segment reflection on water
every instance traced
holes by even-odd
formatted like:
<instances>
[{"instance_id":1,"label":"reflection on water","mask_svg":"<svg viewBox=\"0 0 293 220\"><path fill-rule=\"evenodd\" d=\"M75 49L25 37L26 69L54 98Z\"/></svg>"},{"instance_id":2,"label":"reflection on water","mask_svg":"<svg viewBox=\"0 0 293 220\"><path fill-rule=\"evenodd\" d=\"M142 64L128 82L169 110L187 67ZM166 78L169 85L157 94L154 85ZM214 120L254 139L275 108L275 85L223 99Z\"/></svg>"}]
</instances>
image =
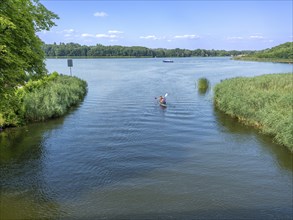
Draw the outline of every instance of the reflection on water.
<instances>
[{"instance_id":1,"label":"reflection on water","mask_svg":"<svg viewBox=\"0 0 293 220\"><path fill-rule=\"evenodd\" d=\"M198 88L198 94L200 95L204 95L209 91L209 87L205 88Z\"/></svg>"},{"instance_id":2,"label":"reflection on water","mask_svg":"<svg viewBox=\"0 0 293 220\"><path fill-rule=\"evenodd\" d=\"M24 126L20 128L15 128L7 129L0 133L0 163L3 164L14 162L21 164L22 163L26 164L27 160L41 159L40 158L42 155L42 143L45 141L46 137L50 135L50 131L63 123L64 119L60 118L58 119L50 120L50 121L32 124L28 126Z\"/></svg>"},{"instance_id":3,"label":"reflection on water","mask_svg":"<svg viewBox=\"0 0 293 220\"><path fill-rule=\"evenodd\" d=\"M59 205L52 201L43 199L45 198L37 199L40 195L28 192L26 193L20 193L19 195L15 195L7 193L3 193L0 195L1 205L1 209L0 218L4 220L13 219L57 219L61 216L65 216L59 211Z\"/></svg>"},{"instance_id":4,"label":"reflection on water","mask_svg":"<svg viewBox=\"0 0 293 220\"><path fill-rule=\"evenodd\" d=\"M256 129L250 126L247 126L238 121L236 118L232 118L224 113L215 108L214 109L214 113L219 125L219 129L224 130L224 132L228 132L229 134L233 134L233 137L239 139L245 139L255 137L258 141L259 144L267 154L268 152L275 157L276 164L280 166L280 168L288 170L293 172L293 165L292 154L286 147L273 143L272 137L265 135L261 133Z\"/></svg>"},{"instance_id":5,"label":"reflection on water","mask_svg":"<svg viewBox=\"0 0 293 220\"><path fill-rule=\"evenodd\" d=\"M50 187L44 182L43 175L43 163L46 155L44 143L49 136L51 131L59 126L63 123L64 119L61 118L43 123L38 123L18 128L8 129L0 133L0 183L1 189L0 198L1 204L0 219L28 219L51 218L57 218L61 213L59 207L50 191Z\"/></svg>"}]
</instances>

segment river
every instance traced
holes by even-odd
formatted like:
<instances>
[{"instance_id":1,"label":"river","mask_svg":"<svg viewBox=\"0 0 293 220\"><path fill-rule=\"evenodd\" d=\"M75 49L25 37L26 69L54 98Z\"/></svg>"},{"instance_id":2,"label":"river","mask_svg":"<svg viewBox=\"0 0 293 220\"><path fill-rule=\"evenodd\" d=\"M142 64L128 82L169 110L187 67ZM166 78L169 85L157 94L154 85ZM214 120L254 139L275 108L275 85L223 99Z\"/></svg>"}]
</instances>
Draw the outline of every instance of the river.
<instances>
[{"instance_id":1,"label":"river","mask_svg":"<svg viewBox=\"0 0 293 220\"><path fill-rule=\"evenodd\" d=\"M83 102L61 118L17 128L6 130L0 133L0 204L0 219L147 219L244 219L292 219L292 173L292 154L285 148L274 143L270 137L261 134L253 128L244 126L215 109L213 105L213 86L224 79L241 76L253 76L270 73L292 72L292 65L288 64L234 61L229 58L174 58L174 63L163 63L161 58L139 59L73 59L72 74L88 82L88 92ZM57 71L64 74L70 74L66 59L48 59L46 63L49 71ZM205 92L199 92L196 85L200 77L206 77L210 82L210 89ZM167 108L160 107L155 98L167 94Z\"/></svg>"}]
</instances>

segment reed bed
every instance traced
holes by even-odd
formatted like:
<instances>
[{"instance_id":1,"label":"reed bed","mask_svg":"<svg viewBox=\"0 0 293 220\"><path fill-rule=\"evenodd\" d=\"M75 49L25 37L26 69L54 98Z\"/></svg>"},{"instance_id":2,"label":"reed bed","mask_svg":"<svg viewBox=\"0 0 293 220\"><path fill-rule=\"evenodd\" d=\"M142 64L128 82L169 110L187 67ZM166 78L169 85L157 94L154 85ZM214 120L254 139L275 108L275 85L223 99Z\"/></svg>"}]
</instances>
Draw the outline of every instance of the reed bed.
<instances>
[{"instance_id":1,"label":"reed bed","mask_svg":"<svg viewBox=\"0 0 293 220\"><path fill-rule=\"evenodd\" d=\"M10 91L4 95L0 94L0 128L20 126L31 121L43 121L47 119L61 116L65 114L71 106L77 105L87 93L87 83L79 78L62 75L60 75L56 72L37 80L30 80L23 86Z\"/></svg>"},{"instance_id":2,"label":"reed bed","mask_svg":"<svg viewBox=\"0 0 293 220\"><path fill-rule=\"evenodd\" d=\"M31 121L42 121L51 118L58 117L63 115L67 112L68 108L77 104L82 100L86 93L86 89L87 85L86 82L75 77L65 76L59 76L53 80L47 83L46 86L42 86L30 92L25 94L23 99L24 115L26 120Z\"/></svg>"},{"instance_id":3,"label":"reed bed","mask_svg":"<svg viewBox=\"0 0 293 220\"><path fill-rule=\"evenodd\" d=\"M292 72L287 74L270 74L249 78L245 77L241 77L225 80L215 86L214 91L214 102L217 108L229 115L237 118L243 123L257 127L262 132L269 135L272 135L277 143L284 145L293 153L293 76Z\"/></svg>"}]
</instances>

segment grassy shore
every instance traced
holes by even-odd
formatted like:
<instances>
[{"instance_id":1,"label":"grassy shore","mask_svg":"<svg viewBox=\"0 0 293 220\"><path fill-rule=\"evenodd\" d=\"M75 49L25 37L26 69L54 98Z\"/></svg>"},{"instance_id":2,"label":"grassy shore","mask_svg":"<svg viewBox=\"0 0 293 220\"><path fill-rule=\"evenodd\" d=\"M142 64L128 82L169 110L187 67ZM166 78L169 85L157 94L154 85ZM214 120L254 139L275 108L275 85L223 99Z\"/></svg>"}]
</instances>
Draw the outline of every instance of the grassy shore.
<instances>
[{"instance_id":1,"label":"grassy shore","mask_svg":"<svg viewBox=\"0 0 293 220\"><path fill-rule=\"evenodd\" d=\"M275 58L260 58L245 56L240 56L238 57L236 56L231 59L235 60L248 61L265 62L270 62L281 63L285 63L292 64L293 63L293 59L289 59Z\"/></svg>"},{"instance_id":2,"label":"grassy shore","mask_svg":"<svg viewBox=\"0 0 293 220\"><path fill-rule=\"evenodd\" d=\"M245 77L241 77L225 80L215 86L214 91L214 102L217 108L229 115L237 118L244 123L258 128L262 132L269 135L272 135L276 143L286 146L293 153L293 76L292 72L287 74L270 74L249 78Z\"/></svg>"}]
</instances>

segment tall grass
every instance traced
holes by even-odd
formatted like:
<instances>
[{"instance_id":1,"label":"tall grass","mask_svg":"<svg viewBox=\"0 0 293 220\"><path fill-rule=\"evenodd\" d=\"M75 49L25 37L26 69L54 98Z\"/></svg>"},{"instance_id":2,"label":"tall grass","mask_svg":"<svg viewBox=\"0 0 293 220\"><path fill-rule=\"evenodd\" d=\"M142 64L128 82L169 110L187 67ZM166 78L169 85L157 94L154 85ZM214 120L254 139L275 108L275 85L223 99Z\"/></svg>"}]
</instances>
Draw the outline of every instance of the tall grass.
<instances>
[{"instance_id":1,"label":"tall grass","mask_svg":"<svg viewBox=\"0 0 293 220\"><path fill-rule=\"evenodd\" d=\"M41 121L45 120L49 118L58 117L65 114L70 106L75 105L80 102L85 95L87 90L87 86L86 82L75 77L65 76L57 76L54 80L50 81L44 86L34 89L30 92L25 94L23 98L23 102L24 114L25 119L29 121Z\"/></svg>"},{"instance_id":2,"label":"tall grass","mask_svg":"<svg viewBox=\"0 0 293 220\"><path fill-rule=\"evenodd\" d=\"M249 78L242 77L225 80L215 86L214 93L214 102L217 108L218 108L229 115L237 118L245 124L254 126L260 129L263 133L268 134L273 136L275 141L278 143L287 146L293 153L293 76L292 72L287 74L273 74L265 75Z\"/></svg>"}]
</instances>

